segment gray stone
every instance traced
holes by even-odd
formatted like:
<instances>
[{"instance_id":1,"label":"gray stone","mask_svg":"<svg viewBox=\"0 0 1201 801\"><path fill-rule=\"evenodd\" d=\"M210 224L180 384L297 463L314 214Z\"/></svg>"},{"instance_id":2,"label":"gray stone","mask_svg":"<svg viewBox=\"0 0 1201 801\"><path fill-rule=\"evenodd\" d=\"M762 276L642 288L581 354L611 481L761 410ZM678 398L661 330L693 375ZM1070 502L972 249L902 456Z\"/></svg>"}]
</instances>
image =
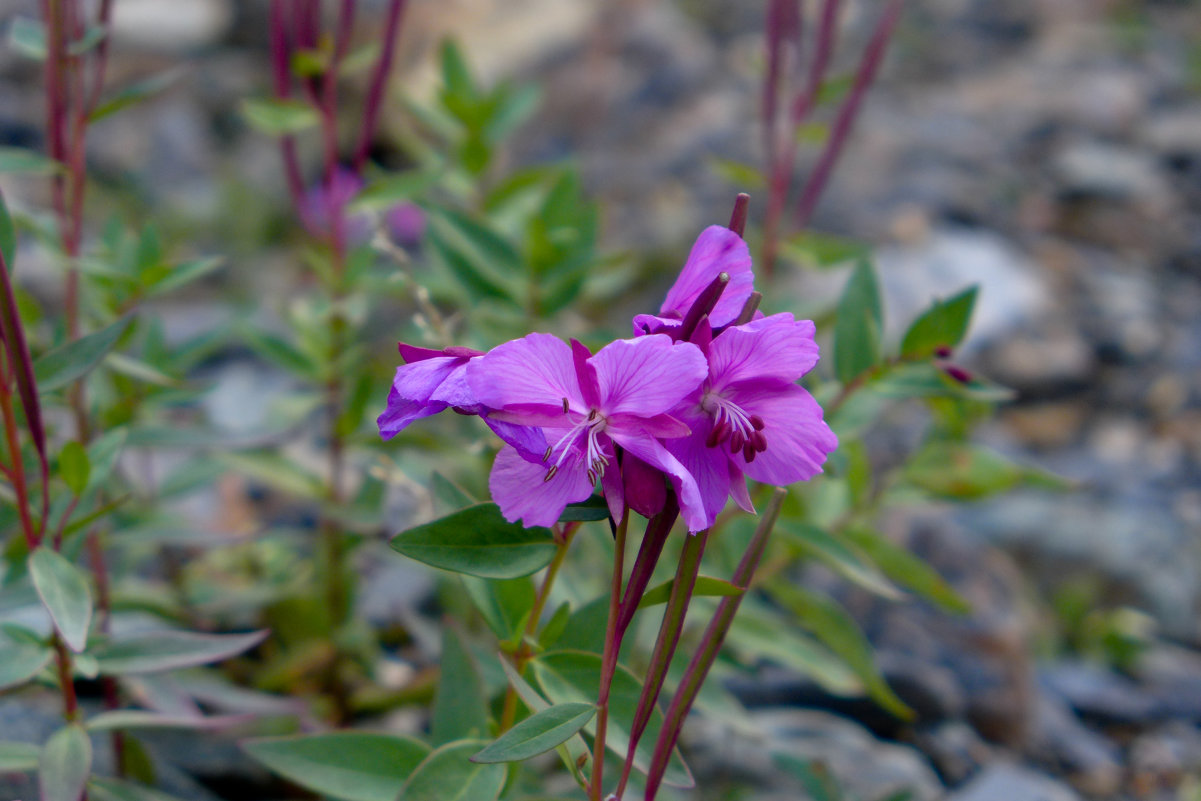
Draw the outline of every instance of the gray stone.
<instances>
[{"instance_id":1,"label":"gray stone","mask_svg":"<svg viewBox=\"0 0 1201 801\"><path fill-rule=\"evenodd\" d=\"M967 784L948 795L946 801L1080 801L1080 796L1069 787L1049 777L1017 765L1006 763L997 763L987 767Z\"/></svg>"},{"instance_id":2,"label":"gray stone","mask_svg":"<svg viewBox=\"0 0 1201 801\"><path fill-rule=\"evenodd\" d=\"M1073 786L1090 796L1109 796L1119 789L1123 776L1122 758L1116 745L1082 723L1062 699L1050 693L1041 692L1037 701L1031 735L1025 750L1026 755L1032 762L1067 778Z\"/></svg>"},{"instance_id":3,"label":"gray stone","mask_svg":"<svg viewBox=\"0 0 1201 801\"><path fill-rule=\"evenodd\" d=\"M1164 201L1170 192L1155 160L1147 154L1135 149L1090 141L1084 141L1067 146L1057 154L1052 164L1067 191L1117 200Z\"/></svg>"},{"instance_id":4,"label":"gray stone","mask_svg":"<svg viewBox=\"0 0 1201 801\"><path fill-rule=\"evenodd\" d=\"M1040 684L1054 696L1062 700L1083 717L1109 724L1144 725L1153 721L1157 714L1157 705L1154 699L1128 679L1100 665L1077 661L1062 661L1039 669Z\"/></svg>"}]
</instances>

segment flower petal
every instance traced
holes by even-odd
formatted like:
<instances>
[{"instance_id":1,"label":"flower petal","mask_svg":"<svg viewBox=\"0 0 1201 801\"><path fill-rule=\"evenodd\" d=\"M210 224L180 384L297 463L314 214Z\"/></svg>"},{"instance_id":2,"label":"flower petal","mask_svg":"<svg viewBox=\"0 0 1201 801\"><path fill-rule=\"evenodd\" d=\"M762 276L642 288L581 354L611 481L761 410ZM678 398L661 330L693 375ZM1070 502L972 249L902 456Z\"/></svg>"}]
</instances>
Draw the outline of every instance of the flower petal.
<instances>
[{"instance_id":1,"label":"flower petal","mask_svg":"<svg viewBox=\"0 0 1201 801\"><path fill-rule=\"evenodd\" d=\"M763 378L771 378L792 383L813 368L819 357L819 348L814 339L815 327L811 320L796 321L790 313L781 313L724 330L709 346L709 366L712 389L718 390L737 382Z\"/></svg>"},{"instance_id":2,"label":"flower petal","mask_svg":"<svg viewBox=\"0 0 1201 801\"><path fill-rule=\"evenodd\" d=\"M749 249L745 241L733 231L721 226L710 226L699 236L677 280L668 292L659 313L664 314L671 312L684 315L701 293L721 272L729 274L730 281L709 316L713 326L720 327L735 320L752 292L753 276Z\"/></svg>"},{"instance_id":3,"label":"flower petal","mask_svg":"<svg viewBox=\"0 0 1201 801\"><path fill-rule=\"evenodd\" d=\"M545 466L543 460L548 443L543 429L535 426L520 425L500 420L493 419L488 415L484 415L482 419L495 434L503 441L516 449L525 460Z\"/></svg>"},{"instance_id":4,"label":"flower petal","mask_svg":"<svg viewBox=\"0 0 1201 801\"><path fill-rule=\"evenodd\" d=\"M693 532L705 529L710 523L705 512L705 505L695 479L678 459L666 450L662 443L656 439L642 435L619 432L610 429L608 433L621 446L651 466L659 469L666 473L676 491L680 503L681 511L689 530Z\"/></svg>"},{"instance_id":5,"label":"flower petal","mask_svg":"<svg viewBox=\"0 0 1201 801\"><path fill-rule=\"evenodd\" d=\"M663 473L627 451L623 456L621 471L625 499L631 509L648 519L661 511L666 501L666 488L665 477Z\"/></svg>"},{"instance_id":6,"label":"flower petal","mask_svg":"<svg viewBox=\"0 0 1201 801\"><path fill-rule=\"evenodd\" d=\"M416 420L433 415L447 408L445 404L439 403L430 403L401 397L394 387L389 392L386 409L377 419L377 424L381 437L386 440L390 439Z\"/></svg>"},{"instance_id":7,"label":"flower petal","mask_svg":"<svg viewBox=\"0 0 1201 801\"><path fill-rule=\"evenodd\" d=\"M414 421L441 411L451 404L440 398L434 398L442 385L455 370L462 367L463 360L450 357L434 357L398 367L389 394L385 411L377 420L381 436L387 440L394 436Z\"/></svg>"},{"instance_id":8,"label":"flower petal","mask_svg":"<svg viewBox=\"0 0 1201 801\"><path fill-rule=\"evenodd\" d=\"M585 499L592 494L592 484L587 477L577 453L569 453L554 475L547 481L547 464L527 461L513 447L505 446L497 455L489 479L490 492L505 518L511 522L521 519L526 527L555 525L567 504Z\"/></svg>"},{"instance_id":9,"label":"flower petal","mask_svg":"<svg viewBox=\"0 0 1201 801\"><path fill-rule=\"evenodd\" d=\"M562 408L562 400L566 398L576 411L586 413L570 346L550 334L532 333L523 338L510 341L469 362L467 378L470 389L479 402L490 408L499 409L512 404L536 404Z\"/></svg>"},{"instance_id":10,"label":"flower petal","mask_svg":"<svg viewBox=\"0 0 1201 801\"><path fill-rule=\"evenodd\" d=\"M747 382L727 390L727 396L749 414L757 415L766 423L763 432L768 447L747 464L740 453L732 458L750 478L766 483L781 486L808 479L820 472L827 457L838 445L837 437L823 419L823 412L815 399L802 387L790 383L771 381Z\"/></svg>"},{"instance_id":11,"label":"flower petal","mask_svg":"<svg viewBox=\"0 0 1201 801\"><path fill-rule=\"evenodd\" d=\"M690 436L666 441L663 446L677 458L693 477L697 485L704 522L703 528L711 527L726 504L731 488L731 478L730 461L725 450L720 447L710 448L706 446L706 440L712 428L711 420L707 417L688 420L693 426L693 432Z\"/></svg>"},{"instance_id":12,"label":"flower petal","mask_svg":"<svg viewBox=\"0 0 1201 801\"><path fill-rule=\"evenodd\" d=\"M674 343L667 335L649 335L643 337L612 342L587 361L596 368L601 400L601 410L606 416L625 413L640 417L651 417L668 412L699 385L708 373L707 363L701 351L690 343Z\"/></svg>"}]
</instances>

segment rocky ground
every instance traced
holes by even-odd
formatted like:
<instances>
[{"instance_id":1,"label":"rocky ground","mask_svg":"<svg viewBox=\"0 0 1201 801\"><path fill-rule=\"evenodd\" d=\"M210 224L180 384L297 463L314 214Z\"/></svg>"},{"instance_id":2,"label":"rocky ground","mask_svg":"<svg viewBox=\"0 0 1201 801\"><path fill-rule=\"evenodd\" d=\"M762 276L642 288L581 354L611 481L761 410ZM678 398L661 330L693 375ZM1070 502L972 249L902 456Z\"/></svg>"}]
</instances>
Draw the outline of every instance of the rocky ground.
<instances>
[{"instance_id":1,"label":"rocky ground","mask_svg":"<svg viewBox=\"0 0 1201 801\"><path fill-rule=\"evenodd\" d=\"M1201 777L1201 313L1201 6L1188 0L930 0L910 3L877 86L813 223L820 229L876 243L892 331L933 297L981 283L979 317L963 361L1019 393L981 434L990 445L1079 482L1070 495L1023 493L971 510L936 510L896 523L898 533L945 572L978 611L954 620L920 604L884 605L831 585L862 620L897 691L920 713L916 723L902 726L871 708L830 697L795 676L770 668L737 690L766 735L800 759L820 759L852 799L912 798L975 801L1198 798ZM702 223L726 218L733 189L712 166L714 156L757 163L762 4L723 0L621 0L607 5L561 0L414 2L402 71L413 86L429 85L422 58L441 32L459 35L490 76L536 81L545 88L545 105L512 156L521 162L574 156L606 209L606 240L614 247L680 248ZM101 175L137 175L148 198L203 225L227 202L213 176L240 172L247 182L282 197L272 146L237 125L235 99L263 89L262 7L215 0L171 0L176 13L156 20L147 1L121 18L114 81L187 58L190 73L151 110L116 116L95 131L93 160ZM793 799L802 785L755 741L699 726L690 733L694 764L715 798ZM1146 639L1146 651L1130 664L1065 656L1048 642L1045 619L1052 600L1076 593L1111 615L1097 623L1108 636ZM0 139L7 144L36 144L36 69L0 52ZM851 65L873 19L870 3L847 2L844 66ZM218 411L263 393L262 376L237 374L235 364L221 385L233 395ZM839 279L796 272L786 279L808 298L830 296ZM33 0L6 1L33 13Z\"/></svg>"}]
</instances>

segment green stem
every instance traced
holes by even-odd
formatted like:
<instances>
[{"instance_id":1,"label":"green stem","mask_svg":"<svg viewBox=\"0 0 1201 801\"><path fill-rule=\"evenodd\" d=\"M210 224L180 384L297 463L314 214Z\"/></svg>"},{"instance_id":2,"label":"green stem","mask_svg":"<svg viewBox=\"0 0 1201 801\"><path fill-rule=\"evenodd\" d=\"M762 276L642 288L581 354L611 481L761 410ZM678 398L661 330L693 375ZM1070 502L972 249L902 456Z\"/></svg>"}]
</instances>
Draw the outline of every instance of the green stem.
<instances>
[{"instance_id":1,"label":"green stem","mask_svg":"<svg viewBox=\"0 0 1201 801\"><path fill-rule=\"evenodd\" d=\"M615 549L610 598L597 704L596 731L593 749L593 768L590 784L590 798L594 801L601 801L606 734L609 715L609 697L620 650L622 634L617 625L621 608L622 583L624 570L624 556L629 520L629 510L625 509L615 532Z\"/></svg>"},{"instance_id":2,"label":"green stem","mask_svg":"<svg viewBox=\"0 0 1201 801\"><path fill-rule=\"evenodd\" d=\"M631 727L628 750L616 794L620 798L624 792L633 764L637 745L649 721L656 702L661 692L670 662L676 650L685 621L688 606L692 596L709 533L707 529L686 539L660 629Z\"/></svg>"},{"instance_id":3,"label":"green stem","mask_svg":"<svg viewBox=\"0 0 1201 801\"><path fill-rule=\"evenodd\" d=\"M657 792L684 721L709 670L714 662L756 568L761 558L770 534L779 515L786 492L783 488L777 488L768 502L756 531L733 576L732 582L745 592L723 598L714 617L710 622L665 715L664 723L657 740L648 772L645 801L653 801Z\"/></svg>"}]
</instances>

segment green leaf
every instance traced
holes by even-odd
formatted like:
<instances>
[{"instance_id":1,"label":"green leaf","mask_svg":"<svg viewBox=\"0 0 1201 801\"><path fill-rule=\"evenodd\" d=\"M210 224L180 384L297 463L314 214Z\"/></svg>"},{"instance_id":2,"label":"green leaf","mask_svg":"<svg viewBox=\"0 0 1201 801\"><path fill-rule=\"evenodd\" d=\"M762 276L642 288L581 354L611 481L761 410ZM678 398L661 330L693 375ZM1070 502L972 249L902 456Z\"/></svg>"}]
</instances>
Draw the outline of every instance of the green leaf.
<instances>
[{"instance_id":1,"label":"green leaf","mask_svg":"<svg viewBox=\"0 0 1201 801\"><path fill-rule=\"evenodd\" d=\"M168 795L140 784L131 781L107 777L94 776L87 781L88 801L181 801L177 797Z\"/></svg>"},{"instance_id":2,"label":"green leaf","mask_svg":"<svg viewBox=\"0 0 1201 801\"><path fill-rule=\"evenodd\" d=\"M456 740L478 737L488 732L488 712L481 679L477 667L457 631L451 626L444 626L443 631L439 681L434 700L431 727L431 741L435 746Z\"/></svg>"},{"instance_id":3,"label":"green leaf","mask_svg":"<svg viewBox=\"0 0 1201 801\"><path fill-rule=\"evenodd\" d=\"M121 88L104 98L88 116L89 122L95 122L120 110L148 99L166 90L183 76L184 72L183 68L176 68L140 80Z\"/></svg>"},{"instance_id":4,"label":"green leaf","mask_svg":"<svg viewBox=\"0 0 1201 801\"><path fill-rule=\"evenodd\" d=\"M995 403L1013 399L1016 395L1012 390L976 376L965 384L953 379L935 364L928 362L894 364L869 385L871 393L878 396L893 398L916 398L949 397Z\"/></svg>"},{"instance_id":5,"label":"green leaf","mask_svg":"<svg viewBox=\"0 0 1201 801\"><path fill-rule=\"evenodd\" d=\"M13 641L0 633L0 690L20 685L37 675L52 659L53 653L50 649L35 643Z\"/></svg>"},{"instance_id":6,"label":"green leaf","mask_svg":"<svg viewBox=\"0 0 1201 801\"><path fill-rule=\"evenodd\" d=\"M4 199L3 193L0 193L0 254L3 258L10 276L15 268L16 238L16 232L14 224Z\"/></svg>"},{"instance_id":7,"label":"green leaf","mask_svg":"<svg viewBox=\"0 0 1201 801\"><path fill-rule=\"evenodd\" d=\"M232 469L244 475L254 478L284 492L313 499L323 499L327 494L325 485L321 478L300 467L299 465L276 452L261 451L221 453L217 456Z\"/></svg>"},{"instance_id":8,"label":"green leaf","mask_svg":"<svg viewBox=\"0 0 1201 801\"><path fill-rule=\"evenodd\" d=\"M29 555L28 568L34 587L66 644L75 652L82 652L86 645L93 610L91 594L85 573L58 553L43 545Z\"/></svg>"},{"instance_id":9,"label":"green leaf","mask_svg":"<svg viewBox=\"0 0 1201 801\"><path fill-rule=\"evenodd\" d=\"M59 474L73 494L77 497L83 494L88 485L90 470L90 463L86 449L78 441L72 440L65 445L60 453L59 460Z\"/></svg>"},{"instance_id":10,"label":"green leaf","mask_svg":"<svg viewBox=\"0 0 1201 801\"><path fill-rule=\"evenodd\" d=\"M799 623L809 630L843 661L860 678L872 699L899 718L910 719L914 714L885 682L876 666L871 646L850 614L834 600L783 581L773 581L767 587L769 594L796 615Z\"/></svg>"},{"instance_id":11,"label":"green leaf","mask_svg":"<svg viewBox=\"0 0 1201 801\"><path fill-rule=\"evenodd\" d=\"M754 660L766 658L811 678L833 695L848 696L863 693L863 684L846 664L820 643L797 631L785 617L747 598L743 602L736 622L727 635L728 644L746 659Z\"/></svg>"},{"instance_id":12,"label":"green leaf","mask_svg":"<svg viewBox=\"0 0 1201 801\"><path fill-rule=\"evenodd\" d=\"M178 379L141 360L119 353L109 353L104 359L105 365L114 372L121 374L138 381L167 388L179 387L180 383Z\"/></svg>"},{"instance_id":13,"label":"green leaf","mask_svg":"<svg viewBox=\"0 0 1201 801\"><path fill-rule=\"evenodd\" d=\"M497 637L502 642L515 642L519 636L535 599L535 590L532 580L527 577L503 580L491 580L461 574L460 579L469 597Z\"/></svg>"},{"instance_id":14,"label":"green leaf","mask_svg":"<svg viewBox=\"0 0 1201 801\"><path fill-rule=\"evenodd\" d=\"M519 278L524 276L525 268L520 254L505 238L485 224L459 212L443 210L438 213L431 213L428 218L427 240L440 260L461 284L477 299L493 298L517 305L513 288Z\"/></svg>"},{"instance_id":15,"label":"green leaf","mask_svg":"<svg viewBox=\"0 0 1201 801\"><path fill-rule=\"evenodd\" d=\"M558 520L561 522L582 522L606 520L610 517L608 506L602 495L595 494L583 501L568 504Z\"/></svg>"},{"instance_id":16,"label":"green leaf","mask_svg":"<svg viewBox=\"0 0 1201 801\"><path fill-rule=\"evenodd\" d=\"M260 356L275 364L300 375L312 378L318 375L318 367L310 357L290 343L270 333L247 327L241 332L248 345Z\"/></svg>"},{"instance_id":17,"label":"green leaf","mask_svg":"<svg viewBox=\"0 0 1201 801\"><path fill-rule=\"evenodd\" d=\"M837 267L851 261L863 262L870 254L870 248L865 242L816 231L805 231L785 240L782 247L783 254L803 264L817 268Z\"/></svg>"},{"instance_id":18,"label":"green leaf","mask_svg":"<svg viewBox=\"0 0 1201 801\"><path fill-rule=\"evenodd\" d=\"M253 715L241 714L199 716L193 715L172 715L142 710L112 710L94 715L86 721L86 728L90 731L104 731L142 729L159 729L216 730L244 724L253 719Z\"/></svg>"},{"instance_id":19,"label":"green leaf","mask_svg":"<svg viewBox=\"0 0 1201 801\"><path fill-rule=\"evenodd\" d=\"M932 356L939 347L954 348L963 340L971 320L972 313L978 292L978 285L972 287L946 300L937 300L912 323L902 339L901 356L905 358L924 359Z\"/></svg>"},{"instance_id":20,"label":"green leaf","mask_svg":"<svg viewBox=\"0 0 1201 801\"><path fill-rule=\"evenodd\" d=\"M803 524L793 525L786 522L777 526L777 531L798 545L802 552L819 560L844 577L864 588L886 598L899 601L903 596L881 571L863 555L837 537L816 526Z\"/></svg>"},{"instance_id":21,"label":"green leaf","mask_svg":"<svg viewBox=\"0 0 1201 801\"><path fill-rule=\"evenodd\" d=\"M407 780L395 801L495 801L504 787L507 770L503 765L472 763L469 758L486 743L475 740L468 740L449 743L438 748L426 757Z\"/></svg>"},{"instance_id":22,"label":"green leaf","mask_svg":"<svg viewBox=\"0 0 1201 801\"><path fill-rule=\"evenodd\" d=\"M741 191L750 191L764 188L765 184L762 171L758 166L725 158L714 156L707 159L707 163L721 178Z\"/></svg>"},{"instance_id":23,"label":"green leaf","mask_svg":"<svg viewBox=\"0 0 1201 801\"><path fill-rule=\"evenodd\" d=\"M553 557L557 547L549 530L541 527L526 528L519 524L506 522L496 504L480 504L432 522L402 532L391 540L392 547L404 555L435 567L485 578L513 578L528 575L546 566Z\"/></svg>"},{"instance_id":24,"label":"green leaf","mask_svg":"<svg viewBox=\"0 0 1201 801\"><path fill-rule=\"evenodd\" d=\"M1046 472L1021 466L991 451L967 443L950 441L936 441L928 444L912 457L906 466L903 475L908 482L938 497L959 500L975 500L1004 492L1022 484L1057 490L1065 489L1070 485L1062 479Z\"/></svg>"},{"instance_id":25,"label":"green leaf","mask_svg":"<svg viewBox=\"0 0 1201 801\"><path fill-rule=\"evenodd\" d=\"M430 491L436 507L440 512L452 513L477 503L468 493L447 477L438 472L432 472L430 483Z\"/></svg>"},{"instance_id":26,"label":"green leaf","mask_svg":"<svg viewBox=\"0 0 1201 801\"><path fill-rule=\"evenodd\" d=\"M44 26L39 21L22 16L13 17L9 26L9 42L13 49L27 58L35 60L45 60L47 52L46 39Z\"/></svg>"},{"instance_id":27,"label":"green leaf","mask_svg":"<svg viewBox=\"0 0 1201 801\"><path fill-rule=\"evenodd\" d=\"M743 589L726 580L705 576L698 576L693 592L693 596L737 596L744 593ZM639 609L666 603L669 599L674 579L670 579L645 592L638 605Z\"/></svg>"},{"instance_id":28,"label":"green leaf","mask_svg":"<svg viewBox=\"0 0 1201 801\"><path fill-rule=\"evenodd\" d=\"M190 284L210 274L224 265L226 259L222 256L216 256L187 261L177 264L161 278L152 284L147 296L156 296L165 294Z\"/></svg>"},{"instance_id":29,"label":"green leaf","mask_svg":"<svg viewBox=\"0 0 1201 801\"><path fill-rule=\"evenodd\" d=\"M169 630L133 635L119 639L115 638L99 643L89 653L96 659L102 673L108 675L131 675L164 671L207 664L231 657L257 645L267 636L268 632L263 630L242 634L211 634Z\"/></svg>"},{"instance_id":30,"label":"green leaf","mask_svg":"<svg viewBox=\"0 0 1201 801\"><path fill-rule=\"evenodd\" d=\"M0 173L54 174L62 169L61 164L39 153L22 148L10 147L0 147Z\"/></svg>"},{"instance_id":31,"label":"green leaf","mask_svg":"<svg viewBox=\"0 0 1201 801\"><path fill-rule=\"evenodd\" d=\"M852 528L845 531L844 535L868 555L878 567L895 581L949 611L962 614L968 613L972 607L942 577L934 568L907 550L893 543L877 532L860 528Z\"/></svg>"},{"instance_id":32,"label":"green leaf","mask_svg":"<svg viewBox=\"0 0 1201 801\"><path fill-rule=\"evenodd\" d=\"M533 715L519 723L495 741L470 758L474 763L495 763L524 761L554 748L566 741L588 723L596 713L596 704L576 702L555 705Z\"/></svg>"},{"instance_id":33,"label":"green leaf","mask_svg":"<svg viewBox=\"0 0 1201 801\"><path fill-rule=\"evenodd\" d=\"M89 474L88 489L94 489L101 485L111 474L122 451L129 433L127 428L121 427L110 430L92 442L88 447Z\"/></svg>"},{"instance_id":34,"label":"green leaf","mask_svg":"<svg viewBox=\"0 0 1201 801\"><path fill-rule=\"evenodd\" d=\"M402 202L411 201L423 194L426 190L435 185L440 175L434 170L406 170L400 173L387 175L370 183L360 191L349 206L350 211L374 211L386 209Z\"/></svg>"},{"instance_id":35,"label":"green leaf","mask_svg":"<svg viewBox=\"0 0 1201 801\"><path fill-rule=\"evenodd\" d=\"M346 801L395 801L404 781L430 752L430 747L414 738L362 732L342 731L322 734L264 738L244 741L240 744L244 751L279 775L300 786L317 793Z\"/></svg>"},{"instance_id":36,"label":"green leaf","mask_svg":"<svg viewBox=\"0 0 1201 801\"><path fill-rule=\"evenodd\" d=\"M538 684L553 704L576 703L595 703L600 682L602 657L598 654L573 651L556 651L542 654L531 662ZM629 733L642 688L641 682L625 667L619 665L612 682L610 694L610 714L606 746L621 758L625 757L629 742ZM633 767L644 773L649 765L654 745L663 722L662 712L656 707L636 750ZM691 787L695 784L678 751L674 751L664 779L665 783L679 787ZM588 727L591 731L596 723L589 723Z\"/></svg>"},{"instance_id":37,"label":"green leaf","mask_svg":"<svg viewBox=\"0 0 1201 801\"><path fill-rule=\"evenodd\" d=\"M41 748L31 743L15 741L0 741L0 774L31 772L38 769Z\"/></svg>"},{"instance_id":38,"label":"green leaf","mask_svg":"<svg viewBox=\"0 0 1201 801\"><path fill-rule=\"evenodd\" d=\"M39 391L46 392L62 387L83 376L96 367L107 353L111 350L133 322L131 316L119 320L100 330L67 343L45 354L34 362L35 377Z\"/></svg>"},{"instance_id":39,"label":"green leaf","mask_svg":"<svg viewBox=\"0 0 1201 801\"><path fill-rule=\"evenodd\" d=\"M245 99L242 104L242 113L250 125L262 133L271 136L286 136L295 134L317 125L320 120L318 113L310 104L297 100L271 99Z\"/></svg>"},{"instance_id":40,"label":"green leaf","mask_svg":"<svg viewBox=\"0 0 1201 801\"><path fill-rule=\"evenodd\" d=\"M39 782L42 801L79 801L92 766L92 750L91 743L85 730L78 723L60 728L48 740L42 750L39 763Z\"/></svg>"},{"instance_id":41,"label":"green leaf","mask_svg":"<svg viewBox=\"0 0 1201 801\"><path fill-rule=\"evenodd\" d=\"M882 327L882 310L878 284L871 263L860 259L850 276L839 303L834 328L834 368L837 379L844 384L877 364L880 356L880 339Z\"/></svg>"}]
</instances>

